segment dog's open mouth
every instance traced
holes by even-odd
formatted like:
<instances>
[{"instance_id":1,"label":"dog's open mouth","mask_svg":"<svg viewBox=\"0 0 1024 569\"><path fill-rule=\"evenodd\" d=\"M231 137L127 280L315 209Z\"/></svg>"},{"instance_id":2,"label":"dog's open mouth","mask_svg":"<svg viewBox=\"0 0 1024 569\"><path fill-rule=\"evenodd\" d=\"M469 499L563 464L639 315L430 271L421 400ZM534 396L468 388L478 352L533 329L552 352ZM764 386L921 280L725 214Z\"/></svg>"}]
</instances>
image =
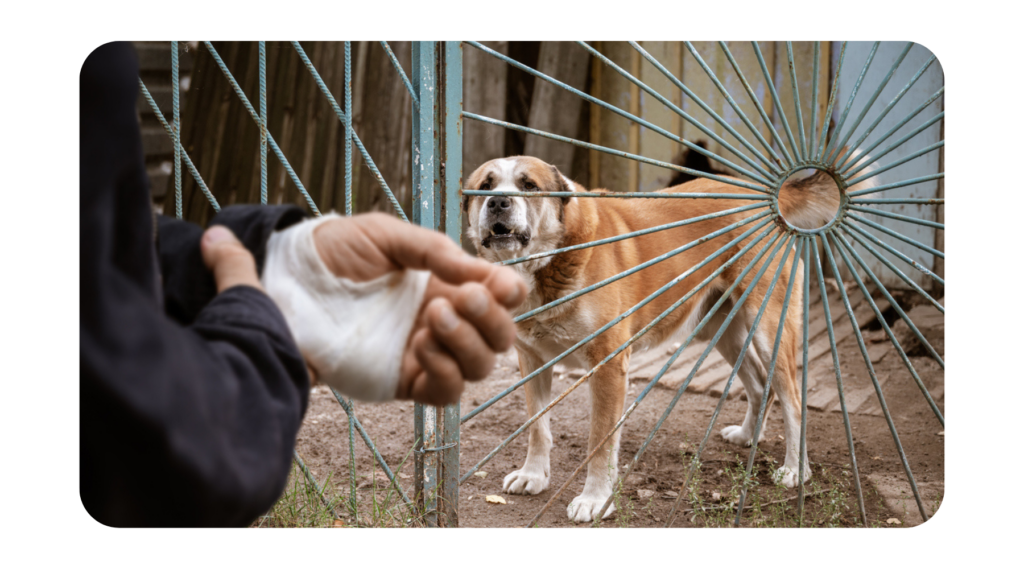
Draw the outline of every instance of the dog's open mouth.
<instances>
[{"instance_id":1,"label":"dog's open mouth","mask_svg":"<svg viewBox=\"0 0 1024 569\"><path fill-rule=\"evenodd\" d=\"M508 248L512 247L514 243L519 243L524 246L529 242L530 237L528 232L524 232L508 226L500 222L495 222L488 231L489 233L482 241L482 245L486 248L490 248L493 244L499 248Z\"/></svg>"}]
</instances>

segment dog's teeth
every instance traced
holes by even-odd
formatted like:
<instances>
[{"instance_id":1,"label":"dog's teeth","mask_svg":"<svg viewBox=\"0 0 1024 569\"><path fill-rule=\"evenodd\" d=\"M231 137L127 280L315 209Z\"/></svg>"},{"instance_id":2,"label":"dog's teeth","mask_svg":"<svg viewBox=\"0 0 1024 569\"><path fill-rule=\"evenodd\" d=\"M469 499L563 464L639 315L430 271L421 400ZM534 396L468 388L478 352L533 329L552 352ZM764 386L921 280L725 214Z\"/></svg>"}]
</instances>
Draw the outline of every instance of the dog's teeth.
<instances>
[{"instance_id":1,"label":"dog's teeth","mask_svg":"<svg viewBox=\"0 0 1024 569\"><path fill-rule=\"evenodd\" d=\"M493 236L495 235L495 233L493 229L491 230L490 231L490 235Z\"/></svg>"}]
</instances>

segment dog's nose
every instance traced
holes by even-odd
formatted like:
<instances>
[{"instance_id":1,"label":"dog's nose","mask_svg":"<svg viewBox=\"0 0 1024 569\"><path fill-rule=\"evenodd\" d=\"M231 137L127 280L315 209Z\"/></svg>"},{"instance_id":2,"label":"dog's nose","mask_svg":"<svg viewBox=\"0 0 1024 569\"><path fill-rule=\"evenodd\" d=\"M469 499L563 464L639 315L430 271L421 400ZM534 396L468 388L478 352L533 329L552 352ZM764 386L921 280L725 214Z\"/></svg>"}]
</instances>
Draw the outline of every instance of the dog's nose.
<instances>
[{"instance_id":1,"label":"dog's nose","mask_svg":"<svg viewBox=\"0 0 1024 569\"><path fill-rule=\"evenodd\" d=\"M488 205L488 209L490 213L495 214L500 213L509 209L511 205L511 201L509 198L497 196L489 200Z\"/></svg>"}]
</instances>

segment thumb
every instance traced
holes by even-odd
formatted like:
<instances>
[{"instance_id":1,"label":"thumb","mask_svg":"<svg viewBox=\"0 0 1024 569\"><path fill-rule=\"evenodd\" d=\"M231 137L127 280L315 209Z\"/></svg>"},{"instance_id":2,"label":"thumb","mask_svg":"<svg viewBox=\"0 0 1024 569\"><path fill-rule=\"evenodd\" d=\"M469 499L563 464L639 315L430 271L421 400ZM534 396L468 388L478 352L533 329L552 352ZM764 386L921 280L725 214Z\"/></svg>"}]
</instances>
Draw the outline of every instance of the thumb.
<instances>
[{"instance_id":1,"label":"thumb","mask_svg":"<svg viewBox=\"0 0 1024 569\"><path fill-rule=\"evenodd\" d=\"M201 240L201 251L204 262L208 269L213 273L218 293L235 286L246 285L262 290L256 269L255 261L251 253L245 248L227 227L215 225L206 230Z\"/></svg>"}]
</instances>

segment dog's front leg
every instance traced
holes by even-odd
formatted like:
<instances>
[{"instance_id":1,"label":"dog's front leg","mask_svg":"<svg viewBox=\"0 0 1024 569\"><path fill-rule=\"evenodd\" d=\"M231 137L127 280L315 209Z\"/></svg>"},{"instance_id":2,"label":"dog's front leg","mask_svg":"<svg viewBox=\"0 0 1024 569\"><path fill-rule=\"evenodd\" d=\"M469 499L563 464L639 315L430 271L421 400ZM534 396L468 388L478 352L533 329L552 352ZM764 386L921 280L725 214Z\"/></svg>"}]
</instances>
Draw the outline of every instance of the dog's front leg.
<instances>
[{"instance_id":1,"label":"dog's front leg","mask_svg":"<svg viewBox=\"0 0 1024 569\"><path fill-rule=\"evenodd\" d=\"M550 453L553 443L550 427L549 414L545 413L529 427L529 440L527 456L523 467L509 474L504 478L503 487L505 492L513 494L537 494L548 488L550 481ZM548 368L527 383L524 388L526 397L528 416L532 417L551 402L552 368ZM543 365L543 360L528 348L517 344L521 375L525 377Z\"/></svg>"},{"instance_id":2,"label":"dog's front leg","mask_svg":"<svg viewBox=\"0 0 1024 569\"><path fill-rule=\"evenodd\" d=\"M593 452L618 421L623 411L627 386L630 349L621 354L598 369L590 379L591 407L589 449L588 455ZM621 433L620 428L597 451L588 466L587 476L583 492L570 503L567 509L568 517L575 522L589 522L594 520L600 509L611 495L618 475L618 452ZM608 518L616 509L613 503L606 511L603 517ZM600 362L603 357L590 357L591 362ZM611 348L603 353L611 353ZM601 353L599 349L592 354Z\"/></svg>"}]
</instances>

